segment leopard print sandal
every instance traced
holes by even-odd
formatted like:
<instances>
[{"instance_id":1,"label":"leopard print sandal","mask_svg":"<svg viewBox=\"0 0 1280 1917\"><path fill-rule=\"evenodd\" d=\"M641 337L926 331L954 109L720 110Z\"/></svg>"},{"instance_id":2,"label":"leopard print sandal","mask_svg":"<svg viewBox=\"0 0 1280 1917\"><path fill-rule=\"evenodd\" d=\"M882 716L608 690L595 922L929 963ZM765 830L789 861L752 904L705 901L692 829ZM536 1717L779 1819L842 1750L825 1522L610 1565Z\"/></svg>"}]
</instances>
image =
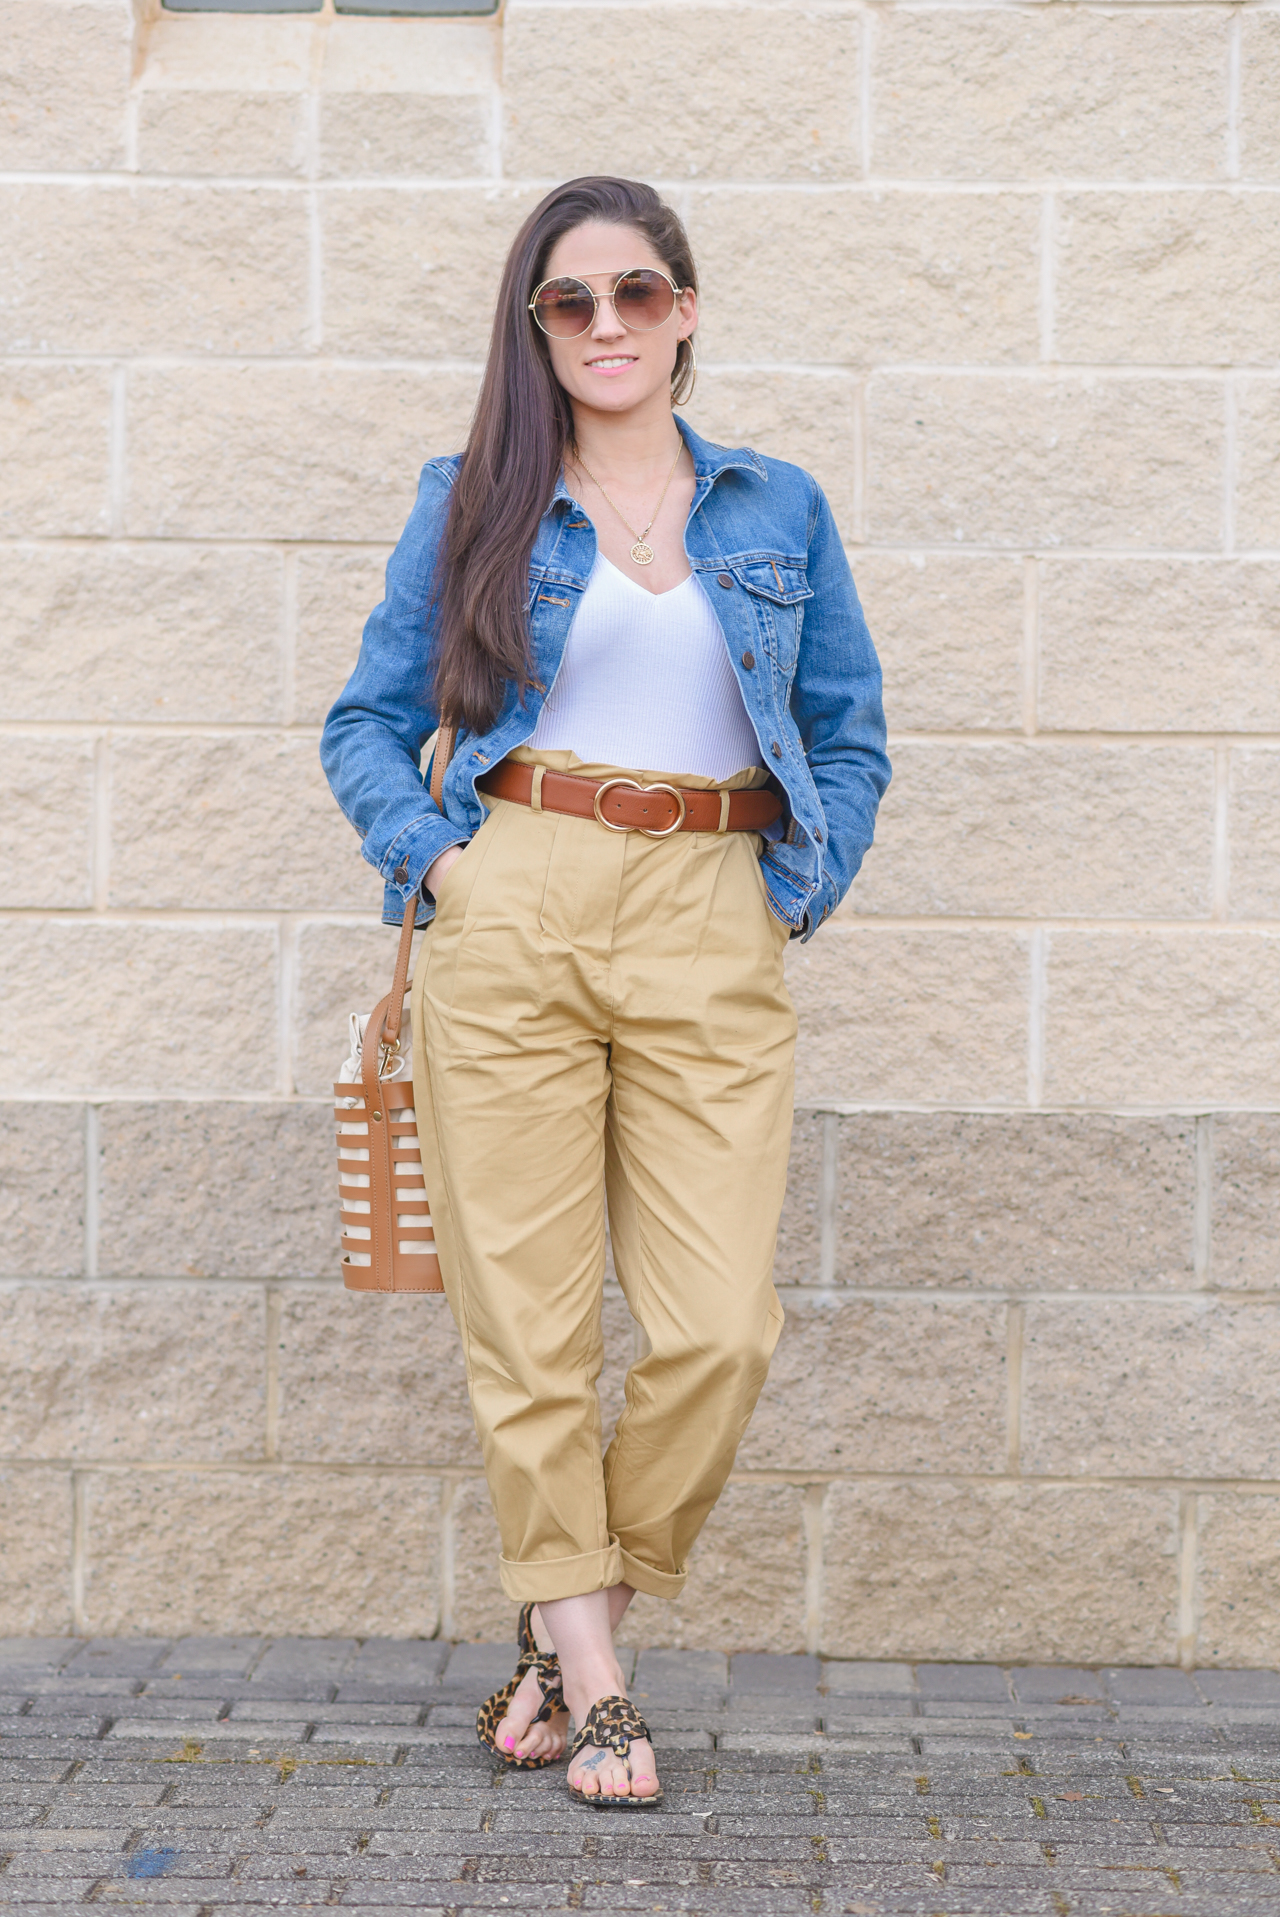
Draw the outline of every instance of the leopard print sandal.
<instances>
[{"instance_id":1,"label":"leopard print sandal","mask_svg":"<svg viewBox=\"0 0 1280 1917\"><path fill-rule=\"evenodd\" d=\"M496 1742L496 1732L519 1685L529 1670L535 1670L543 1700L530 1725L549 1720L565 1707L559 1662L555 1653L543 1653L538 1649L532 1627L533 1602L525 1604L520 1611L518 1627L519 1659L514 1677L481 1705L477 1715L476 1728L479 1741L511 1769L543 1768L561 1760L553 1756L520 1757L500 1749Z\"/></svg>"},{"instance_id":2,"label":"leopard print sandal","mask_svg":"<svg viewBox=\"0 0 1280 1917\"><path fill-rule=\"evenodd\" d=\"M641 1740L653 1743L649 1728L629 1700L621 1696L608 1696L592 1706L568 1750L570 1764L581 1749L587 1746L609 1750L626 1762L633 1744ZM647 1809L660 1805L664 1794L661 1788L649 1796L586 1793L570 1782L569 1794L576 1801L595 1809Z\"/></svg>"}]
</instances>

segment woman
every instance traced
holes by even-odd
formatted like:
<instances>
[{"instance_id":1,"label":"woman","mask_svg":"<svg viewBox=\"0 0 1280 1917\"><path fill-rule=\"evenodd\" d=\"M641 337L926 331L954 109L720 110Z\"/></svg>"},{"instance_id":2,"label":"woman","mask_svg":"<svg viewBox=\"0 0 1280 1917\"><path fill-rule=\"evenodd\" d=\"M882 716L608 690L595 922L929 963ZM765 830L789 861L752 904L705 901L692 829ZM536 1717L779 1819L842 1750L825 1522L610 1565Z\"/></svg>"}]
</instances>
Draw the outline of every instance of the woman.
<instances>
[{"instance_id":1,"label":"woman","mask_svg":"<svg viewBox=\"0 0 1280 1917\"><path fill-rule=\"evenodd\" d=\"M413 998L416 1104L436 1238L502 1541L502 1587L523 1606L518 1674L480 1713L480 1737L514 1766L554 1762L575 1719L569 1789L594 1807L646 1808L662 1797L649 1732L627 1701L611 1637L635 1591L676 1598L689 1550L726 1480L783 1322L770 1274L790 1142L795 1022L781 963L788 937L808 938L837 905L865 855L888 776L878 665L826 499L799 467L706 443L672 413L693 385L697 277L681 222L647 185L588 177L556 189L529 215L508 256L483 386L466 452L429 462L351 680L327 720L321 752L334 793L386 881L390 922L419 891L433 932L416 969ZM606 1191L617 1277L652 1349L628 1374L625 1410L603 1461L598 1401ZM437 809L418 770L421 749L443 715L461 728Z\"/></svg>"}]
</instances>

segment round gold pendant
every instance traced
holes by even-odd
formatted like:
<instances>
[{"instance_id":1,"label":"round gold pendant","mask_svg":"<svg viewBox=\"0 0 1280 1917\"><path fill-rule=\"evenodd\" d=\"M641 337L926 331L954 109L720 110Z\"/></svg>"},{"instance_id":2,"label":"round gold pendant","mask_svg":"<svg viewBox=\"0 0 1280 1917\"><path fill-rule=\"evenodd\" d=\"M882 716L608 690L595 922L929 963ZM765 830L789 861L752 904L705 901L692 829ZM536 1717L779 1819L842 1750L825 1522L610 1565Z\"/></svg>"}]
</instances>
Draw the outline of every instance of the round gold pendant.
<instances>
[{"instance_id":1,"label":"round gold pendant","mask_svg":"<svg viewBox=\"0 0 1280 1917\"><path fill-rule=\"evenodd\" d=\"M647 566L653 562L655 555L654 550L642 539L638 539L630 550L630 558L638 565Z\"/></svg>"}]
</instances>

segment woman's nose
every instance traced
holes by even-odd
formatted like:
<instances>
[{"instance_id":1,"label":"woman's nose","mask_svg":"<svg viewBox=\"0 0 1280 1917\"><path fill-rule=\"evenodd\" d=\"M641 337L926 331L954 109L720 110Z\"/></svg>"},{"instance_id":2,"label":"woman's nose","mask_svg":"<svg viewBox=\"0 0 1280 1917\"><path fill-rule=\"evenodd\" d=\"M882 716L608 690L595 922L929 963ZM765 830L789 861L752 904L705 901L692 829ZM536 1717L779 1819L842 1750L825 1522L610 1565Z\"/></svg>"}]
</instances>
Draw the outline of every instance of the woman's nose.
<instances>
[{"instance_id":1,"label":"woman's nose","mask_svg":"<svg viewBox=\"0 0 1280 1917\"><path fill-rule=\"evenodd\" d=\"M611 295L597 295L595 319L591 330L593 338L602 339L614 339L624 334L626 330L618 316Z\"/></svg>"}]
</instances>

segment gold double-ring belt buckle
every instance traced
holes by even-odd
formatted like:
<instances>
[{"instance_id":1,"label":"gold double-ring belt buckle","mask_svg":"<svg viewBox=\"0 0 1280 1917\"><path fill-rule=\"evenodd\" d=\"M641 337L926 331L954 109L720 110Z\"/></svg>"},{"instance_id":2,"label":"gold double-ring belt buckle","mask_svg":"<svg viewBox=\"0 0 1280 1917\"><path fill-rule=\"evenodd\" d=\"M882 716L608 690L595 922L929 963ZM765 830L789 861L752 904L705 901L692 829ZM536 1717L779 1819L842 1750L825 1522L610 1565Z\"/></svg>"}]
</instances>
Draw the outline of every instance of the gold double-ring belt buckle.
<instances>
[{"instance_id":1,"label":"gold double-ring belt buckle","mask_svg":"<svg viewBox=\"0 0 1280 1917\"><path fill-rule=\"evenodd\" d=\"M594 815L598 822L607 829L619 832L636 830L653 839L661 839L680 829L685 822L687 808L684 794L680 789L670 784L659 782L646 786L628 777L618 777L606 781L598 787L593 800ZM677 802L678 810L675 820L667 827L659 829L636 827L606 819L603 815L602 804L605 793L615 787L626 787L642 792L665 792L671 794Z\"/></svg>"}]
</instances>

